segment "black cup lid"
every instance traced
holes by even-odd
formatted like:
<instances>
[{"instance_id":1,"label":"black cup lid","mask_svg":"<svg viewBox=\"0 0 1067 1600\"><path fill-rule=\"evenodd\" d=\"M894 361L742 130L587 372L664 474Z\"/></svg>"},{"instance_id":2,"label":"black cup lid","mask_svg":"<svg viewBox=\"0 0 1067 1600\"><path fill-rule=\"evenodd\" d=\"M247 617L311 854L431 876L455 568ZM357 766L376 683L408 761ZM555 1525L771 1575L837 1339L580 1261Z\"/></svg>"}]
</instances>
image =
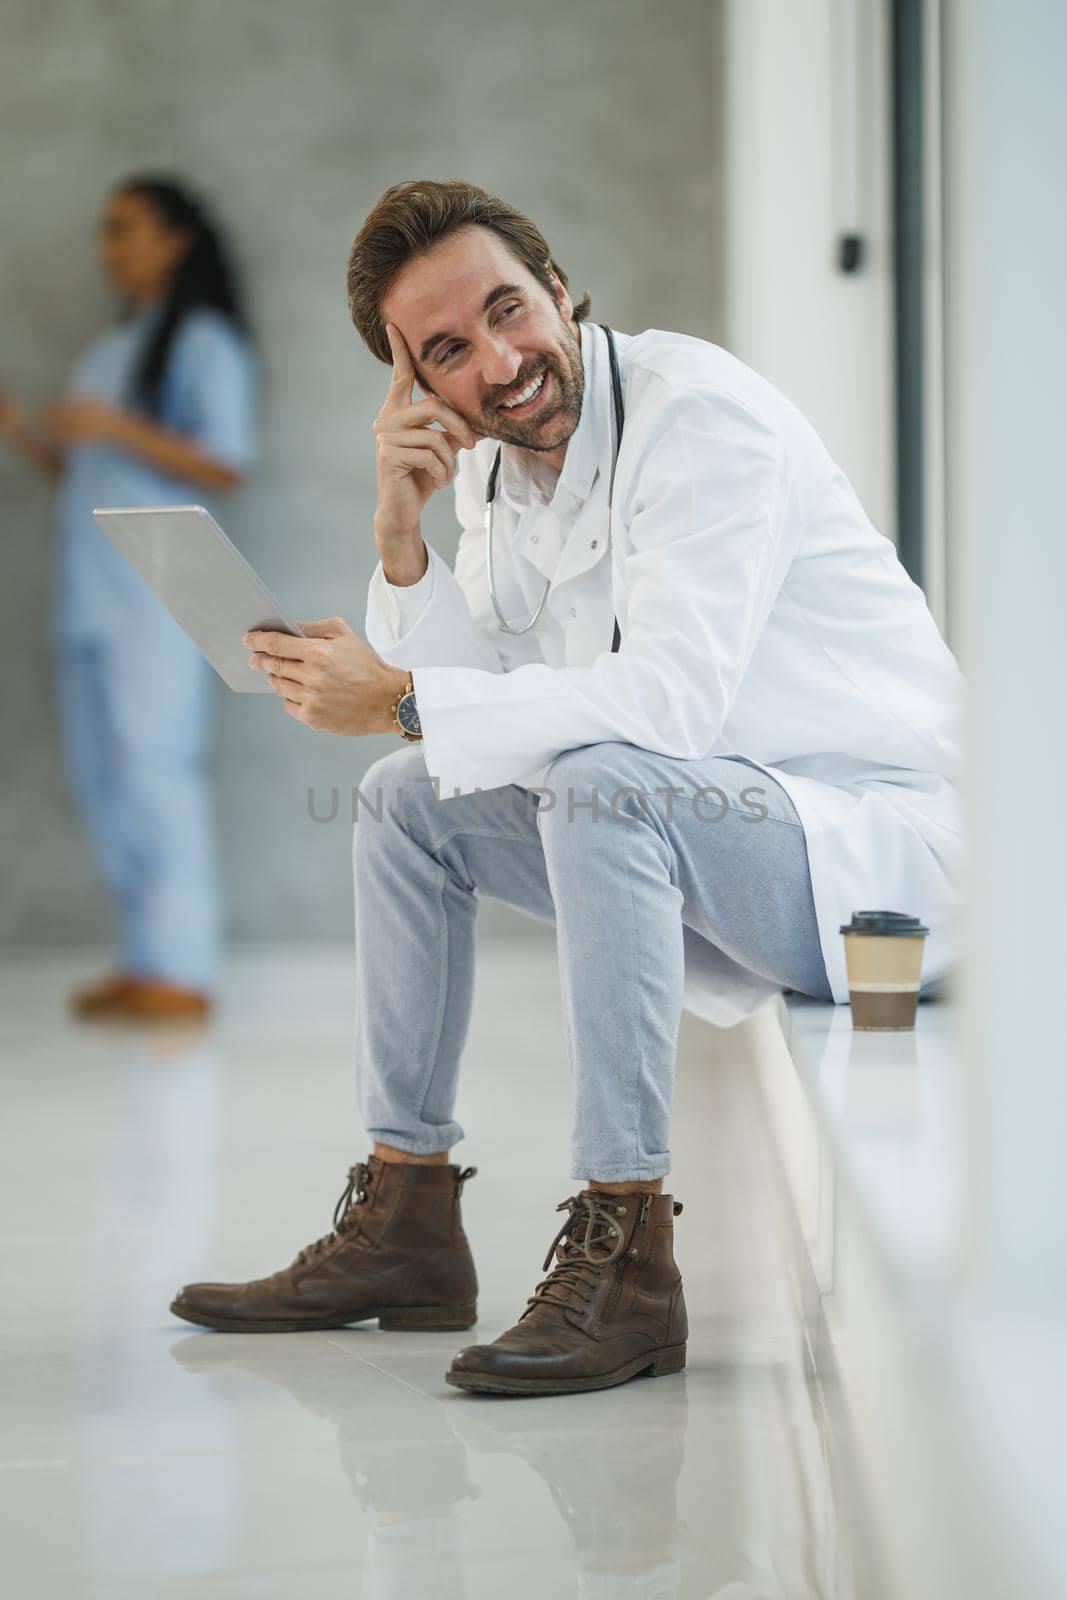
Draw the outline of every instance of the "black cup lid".
<instances>
[{"instance_id":1,"label":"black cup lid","mask_svg":"<svg viewBox=\"0 0 1067 1600\"><path fill-rule=\"evenodd\" d=\"M919 917L888 910L854 910L851 923L840 927L841 934L890 935L916 936L928 934L929 929L922 925Z\"/></svg>"}]
</instances>

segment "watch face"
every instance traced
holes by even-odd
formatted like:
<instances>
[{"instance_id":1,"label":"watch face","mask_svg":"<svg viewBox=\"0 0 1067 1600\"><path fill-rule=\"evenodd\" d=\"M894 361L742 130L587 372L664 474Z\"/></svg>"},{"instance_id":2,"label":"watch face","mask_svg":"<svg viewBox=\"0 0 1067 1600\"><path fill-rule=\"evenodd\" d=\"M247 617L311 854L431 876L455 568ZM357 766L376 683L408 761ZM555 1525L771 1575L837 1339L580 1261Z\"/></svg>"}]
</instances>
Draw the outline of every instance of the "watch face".
<instances>
[{"instance_id":1,"label":"watch face","mask_svg":"<svg viewBox=\"0 0 1067 1600\"><path fill-rule=\"evenodd\" d=\"M400 724L405 731L412 734L421 735L422 731L414 693L410 692L400 699L397 709L397 718Z\"/></svg>"}]
</instances>

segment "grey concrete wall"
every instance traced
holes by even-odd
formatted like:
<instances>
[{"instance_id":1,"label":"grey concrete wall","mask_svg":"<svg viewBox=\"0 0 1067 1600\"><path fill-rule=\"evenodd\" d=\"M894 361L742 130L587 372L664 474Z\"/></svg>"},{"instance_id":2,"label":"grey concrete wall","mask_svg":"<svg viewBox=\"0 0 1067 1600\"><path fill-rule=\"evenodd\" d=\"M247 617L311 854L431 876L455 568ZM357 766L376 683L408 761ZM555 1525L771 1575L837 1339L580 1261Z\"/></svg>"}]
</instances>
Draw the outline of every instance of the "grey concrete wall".
<instances>
[{"instance_id":1,"label":"grey concrete wall","mask_svg":"<svg viewBox=\"0 0 1067 1600\"><path fill-rule=\"evenodd\" d=\"M596 316L628 331L656 325L722 338L721 11L707 0L549 0L510 12L488 0L395 0L388 6L317 0L298 8L257 0L6 0L0 75L0 216L0 381L31 403L53 397L77 351L113 313L95 270L91 234L105 189L126 170L153 165L184 172L217 202L247 273L264 368L262 462L250 487L225 510L226 527L296 617L342 614L360 628L367 580L374 564L371 426L386 374L366 353L347 320L342 283L348 246L363 216L386 185L410 176L467 177L508 197L535 217L577 289L591 288ZM107 937L110 911L61 779L47 642L51 495L0 446L4 571L0 594L2 744L0 942L55 942ZM392 739L336 740L290 723L273 699L230 696L220 687L215 761L222 857L235 938L342 936L350 927L350 826L308 819L309 785L325 805L334 784L346 795ZM450 557L455 539L448 504L435 504L426 531Z\"/></svg>"}]
</instances>

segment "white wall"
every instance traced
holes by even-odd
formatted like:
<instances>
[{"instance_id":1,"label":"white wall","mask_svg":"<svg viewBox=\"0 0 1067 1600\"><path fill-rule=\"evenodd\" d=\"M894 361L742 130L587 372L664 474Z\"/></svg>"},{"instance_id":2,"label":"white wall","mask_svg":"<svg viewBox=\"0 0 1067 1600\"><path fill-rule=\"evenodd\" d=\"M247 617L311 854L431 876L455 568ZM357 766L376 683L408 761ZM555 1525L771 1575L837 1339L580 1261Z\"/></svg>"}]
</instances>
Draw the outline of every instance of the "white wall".
<instances>
[{"instance_id":1,"label":"white wall","mask_svg":"<svg viewBox=\"0 0 1067 1600\"><path fill-rule=\"evenodd\" d=\"M1055 0L953 0L947 7L948 157L948 482L952 561L963 585L964 655L972 689L970 810L975 841L969 991L976 1106L984 1108L975 1130L981 1164L974 1249L976 1275L1007 1295L1067 1298L1067 1072L1063 1012L1067 941L1064 905L1067 888L1067 737L1065 731L1067 552L1063 483L1067 414L1067 321L1063 312L1067 225L1062 176L1067 130L1063 77L1067 59L1067 9Z\"/></svg>"},{"instance_id":2,"label":"white wall","mask_svg":"<svg viewBox=\"0 0 1067 1600\"><path fill-rule=\"evenodd\" d=\"M889 206L889 160L885 6L872 0L728 0L726 34L726 282L727 338L730 350L776 384L809 417L854 485L876 527L895 539ZM868 251L862 273L846 276L835 269L837 234L853 226L863 233Z\"/></svg>"},{"instance_id":3,"label":"white wall","mask_svg":"<svg viewBox=\"0 0 1067 1600\"><path fill-rule=\"evenodd\" d=\"M945 0L945 106L947 494L951 591L961 597L962 659L970 683L969 802L972 861L963 1051L968 1083L961 1103L970 1157L969 1248L955 1299L969 1329L957 1378L984 1433L982 1471L994 1477L1020 1560L1017 1591L1035 1600L1067 1594L1067 1475L1062 1464L1067 1417L1067 1060L1063 1008L1067 951L1067 737L1065 733L1067 550L1063 486L1067 412L1067 319L1063 313L1067 226L1062 168L1067 145L1067 10L1060 0Z\"/></svg>"}]
</instances>

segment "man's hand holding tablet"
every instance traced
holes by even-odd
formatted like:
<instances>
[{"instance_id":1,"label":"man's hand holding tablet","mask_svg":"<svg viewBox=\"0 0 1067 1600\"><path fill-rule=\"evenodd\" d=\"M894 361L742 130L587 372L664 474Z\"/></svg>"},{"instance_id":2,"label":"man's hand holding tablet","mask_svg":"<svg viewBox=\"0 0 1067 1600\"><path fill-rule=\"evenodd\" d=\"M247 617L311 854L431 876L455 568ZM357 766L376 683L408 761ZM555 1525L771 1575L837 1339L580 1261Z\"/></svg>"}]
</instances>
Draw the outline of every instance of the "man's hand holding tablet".
<instances>
[{"instance_id":1,"label":"man's hand holding tablet","mask_svg":"<svg viewBox=\"0 0 1067 1600\"><path fill-rule=\"evenodd\" d=\"M287 714L311 728L347 737L398 731L391 709L405 688L410 674L385 662L339 616L320 621L300 622L305 638L260 629L244 634L244 643L252 652L248 666L267 674L272 689L281 697Z\"/></svg>"}]
</instances>

